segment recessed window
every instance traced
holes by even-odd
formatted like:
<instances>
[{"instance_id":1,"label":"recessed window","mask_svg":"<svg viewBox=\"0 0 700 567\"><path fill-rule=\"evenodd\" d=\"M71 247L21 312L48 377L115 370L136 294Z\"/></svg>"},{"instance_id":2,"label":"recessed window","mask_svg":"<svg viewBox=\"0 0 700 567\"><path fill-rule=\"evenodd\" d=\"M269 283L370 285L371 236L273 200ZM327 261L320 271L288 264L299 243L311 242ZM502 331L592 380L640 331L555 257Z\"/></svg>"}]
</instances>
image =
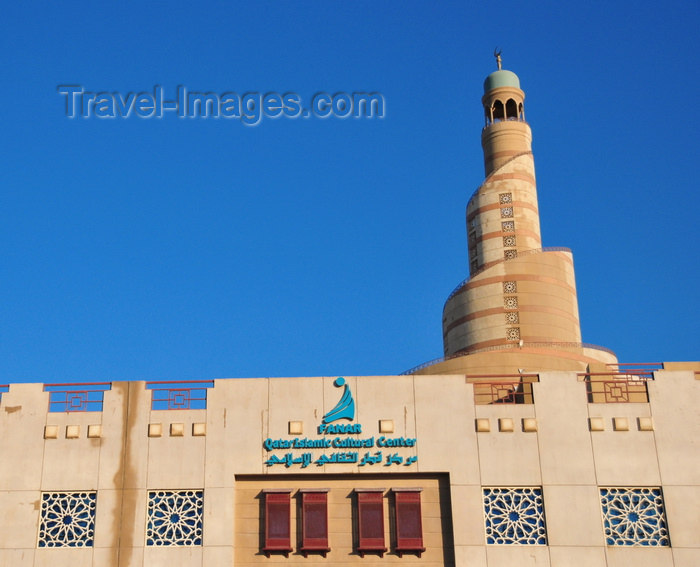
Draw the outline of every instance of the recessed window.
<instances>
[{"instance_id":1,"label":"recessed window","mask_svg":"<svg viewBox=\"0 0 700 567\"><path fill-rule=\"evenodd\" d=\"M505 109L503 103L499 100L495 100L492 109L493 121L498 122L503 121L505 117Z\"/></svg>"},{"instance_id":2,"label":"recessed window","mask_svg":"<svg viewBox=\"0 0 700 567\"><path fill-rule=\"evenodd\" d=\"M301 551L306 558L309 552L320 552L325 558L327 553L330 549L328 539L328 510L327 501L328 489L303 489L300 491L302 499L302 542Z\"/></svg>"},{"instance_id":3,"label":"recessed window","mask_svg":"<svg viewBox=\"0 0 700 567\"><path fill-rule=\"evenodd\" d=\"M543 505L542 491L540 487L523 488L483 488L483 494L486 530L486 540L488 545L547 545Z\"/></svg>"},{"instance_id":4,"label":"recessed window","mask_svg":"<svg viewBox=\"0 0 700 567\"><path fill-rule=\"evenodd\" d=\"M387 550L385 543L384 514L384 506L383 489L376 489L366 490L356 489L357 503L358 531L358 552L362 558L366 552L378 552L381 558Z\"/></svg>"},{"instance_id":5,"label":"recessed window","mask_svg":"<svg viewBox=\"0 0 700 567\"><path fill-rule=\"evenodd\" d=\"M421 494L420 489L394 488L395 505L396 551L400 558L406 552L414 552L420 557L425 548L423 545L422 524L421 507Z\"/></svg>"},{"instance_id":6,"label":"recessed window","mask_svg":"<svg viewBox=\"0 0 700 567\"><path fill-rule=\"evenodd\" d=\"M278 491L268 490L264 491L265 505L265 544L262 551L269 557L272 552L278 552L282 553L287 557L292 550L291 543L290 496L291 488Z\"/></svg>"},{"instance_id":7,"label":"recessed window","mask_svg":"<svg viewBox=\"0 0 700 567\"><path fill-rule=\"evenodd\" d=\"M146 546L201 546L203 534L203 490L185 490L183 491L148 491L148 519L146 535Z\"/></svg>"},{"instance_id":8,"label":"recessed window","mask_svg":"<svg viewBox=\"0 0 700 567\"><path fill-rule=\"evenodd\" d=\"M606 544L613 546L670 546L668 529L665 518L662 493L660 487L644 487L642 488L601 488L600 493L604 524Z\"/></svg>"},{"instance_id":9,"label":"recessed window","mask_svg":"<svg viewBox=\"0 0 700 567\"><path fill-rule=\"evenodd\" d=\"M96 492L61 492L43 493L41 499L39 536L38 547L92 547L94 538L96 502Z\"/></svg>"},{"instance_id":10,"label":"recessed window","mask_svg":"<svg viewBox=\"0 0 700 567\"><path fill-rule=\"evenodd\" d=\"M508 120L512 120L517 119L518 111L517 103L513 99L509 99L506 103L506 113Z\"/></svg>"}]
</instances>

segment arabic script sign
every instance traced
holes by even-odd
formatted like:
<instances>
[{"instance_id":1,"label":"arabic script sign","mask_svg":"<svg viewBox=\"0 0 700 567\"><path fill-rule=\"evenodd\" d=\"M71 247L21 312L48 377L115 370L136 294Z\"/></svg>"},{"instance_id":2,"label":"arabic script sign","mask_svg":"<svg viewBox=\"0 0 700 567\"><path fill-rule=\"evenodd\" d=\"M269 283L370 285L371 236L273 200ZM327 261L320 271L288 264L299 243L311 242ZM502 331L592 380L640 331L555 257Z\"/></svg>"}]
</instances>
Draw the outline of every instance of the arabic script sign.
<instances>
[{"instance_id":1,"label":"arabic script sign","mask_svg":"<svg viewBox=\"0 0 700 567\"><path fill-rule=\"evenodd\" d=\"M382 450L374 453L366 452L360 460L358 452L338 452L328 455L322 454L318 459L314 460L313 453L303 453L297 456L292 453L288 453L280 457L274 454L264 463L269 467L279 464L289 468L293 465L299 464L303 469L314 463L319 466L321 466L331 463L345 463L358 464L358 466L373 465L384 462L384 466L400 465L409 466L417 461L418 457L414 455L405 458L397 453L389 454L384 458Z\"/></svg>"},{"instance_id":2,"label":"arabic script sign","mask_svg":"<svg viewBox=\"0 0 700 567\"><path fill-rule=\"evenodd\" d=\"M336 387L344 389L340 399L334 408L324 415L318 429L318 434L324 436L320 438L306 438L278 439L268 438L264 440L263 447L269 453L280 450L309 449L318 449L325 451L316 458L312 452L295 453L289 452L283 455L270 454L264 464L268 466L283 465L287 468L297 465L305 468L312 464L319 466L342 463L362 466L383 464L383 466L410 466L418 460L417 455L404 456L390 450L398 448L412 448L416 446L416 438L397 437L391 438L385 436L360 438L354 436L362 434L362 425L358 423L347 424L333 423L339 420L355 421L355 404L350 387L343 378L339 377L333 382ZM360 458L360 452L348 449L375 449L381 449L375 452L367 451ZM326 455L326 449L342 449ZM330 434L346 436L327 437ZM385 456L383 449L390 449Z\"/></svg>"}]
</instances>

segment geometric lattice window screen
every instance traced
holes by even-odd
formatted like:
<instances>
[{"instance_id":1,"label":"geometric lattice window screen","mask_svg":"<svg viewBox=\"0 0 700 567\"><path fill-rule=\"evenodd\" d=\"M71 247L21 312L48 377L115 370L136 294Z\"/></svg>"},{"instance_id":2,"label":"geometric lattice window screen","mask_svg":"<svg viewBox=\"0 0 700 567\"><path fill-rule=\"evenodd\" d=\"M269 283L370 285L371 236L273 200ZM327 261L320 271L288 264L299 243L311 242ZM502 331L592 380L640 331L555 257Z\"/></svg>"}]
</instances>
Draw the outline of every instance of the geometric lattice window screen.
<instances>
[{"instance_id":1,"label":"geometric lattice window screen","mask_svg":"<svg viewBox=\"0 0 700 567\"><path fill-rule=\"evenodd\" d=\"M507 328L506 331L506 339L509 340L520 340L521 336L520 335L520 331L519 327L515 327L511 328Z\"/></svg>"},{"instance_id":2,"label":"geometric lattice window screen","mask_svg":"<svg viewBox=\"0 0 700 567\"><path fill-rule=\"evenodd\" d=\"M499 203L502 204L508 204L512 203L512 194L510 193L502 193L504 194L499 194Z\"/></svg>"},{"instance_id":3,"label":"geometric lattice window screen","mask_svg":"<svg viewBox=\"0 0 700 567\"><path fill-rule=\"evenodd\" d=\"M504 281L503 284L503 289L504 293L513 293L517 292L517 282L515 281Z\"/></svg>"},{"instance_id":4,"label":"geometric lattice window screen","mask_svg":"<svg viewBox=\"0 0 700 567\"><path fill-rule=\"evenodd\" d=\"M513 216L513 207L504 207L500 209L502 218L512 218Z\"/></svg>"},{"instance_id":5,"label":"geometric lattice window screen","mask_svg":"<svg viewBox=\"0 0 700 567\"><path fill-rule=\"evenodd\" d=\"M149 491L148 496L148 518L146 538L146 546L197 546L202 544L203 491L188 490L190 491Z\"/></svg>"},{"instance_id":6,"label":"geometric lattice window screen","mask_svg":"<svg viewBox=\"0 0 700 567\"><path fill-rule=\"evenodd\" d=\"M506 260L513 259L517 257L517 251L515 250L505 250L504 253L504 257Z\"/></svg>"},{"instance_id":7,"label":"geometric lattice window screen","mask_svg":"<svg viewBox=\"0 0 700 567\"><path fill-rule=\"evenodd\" d=\"M515 228L514 225L514 221L504 221L500 224L502 224L502 232L514 232Z\"/></svg>"},{"instance_id":8,"label":"geometric lattice window screen","mask_svg":"<svg viewBox=\"0 0 700 567\"><path fill-rule=\"evenodd\" d=\"M661 488L601 488L600 492L606 542L607 545L635 546L670 546L669 537L664 511Z\"/></svg>"},{"instance_id":9,"label":"geometric lattice window screen","mask_svg":"<svg viewBox=\"0 0 700 567\"><path fill-rule=\"evenodd\" d=\"M546 532L544 516L542 493L541 488L483 488L483 494L487 544L546 545Z\"/></svg>"},{"instance_id":10,"label":"geometric lattice window screen","mask_svg":"<svg viewBox=\"0 0 700 567\"><path fill-rule=\"evenodd\" d=\"M504 297L504 308L507 309L517 309L518 307L518 301L517 297L513 296L506 296L508 297Z\"/></svg>"},{"instance_id":11,"label":"geometric lattice window screen","mask_svg":"<svg viewBox=\"0 0 700 567\"><path fill-rule=\"evenodd\" d=\"M506 324L515 324L519 323L519 313L516 311L512 312L509 312L505 313L505 320Z\"/></svg>"},{"instance_id":12,"label":"geometric lattice window screen","mask_svg":"<svg viewBox=\"0 0 700 567\"><path fill-rule=\"evenodd\" d=\"M94 536L96 500L96 492L55 492L55 493L42 493L38 547L92 547Z\"/></svg>"},{"instance_id":13,"label":"geometric lattice window screen","mask_svg":"<svg viewBox=\"0 0 700 567\"><path fill-rule=\"evenodd\" d=\"M513 235L509 236L504 236L503 239L503 246L506 247L512 247L516 246L516 237Z\"/></svg>"}]
</instances>

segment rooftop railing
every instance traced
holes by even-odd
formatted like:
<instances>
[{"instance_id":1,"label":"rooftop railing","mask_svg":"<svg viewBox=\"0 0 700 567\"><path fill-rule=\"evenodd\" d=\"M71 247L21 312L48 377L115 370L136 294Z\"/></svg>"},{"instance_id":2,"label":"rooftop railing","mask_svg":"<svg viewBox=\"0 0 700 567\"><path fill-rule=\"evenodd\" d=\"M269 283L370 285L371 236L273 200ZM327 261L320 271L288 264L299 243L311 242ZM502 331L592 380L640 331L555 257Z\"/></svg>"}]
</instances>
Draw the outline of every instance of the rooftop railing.
<instances>
[{"instance_id":1,"label":"rooftop railing","mask_svg":"<svg viewBox=\"0 0 700 567\"><path fill-rule=\"evenodd\" d=\"M146 388L152 391L151 410L177 410L206 409L207 405L207 390L214 387L214 380L197 380L194 381L147 382Z\"/></svg>"},{"instance_id":2,"label":"rooftop railing","mask_svg":"<svg viewBox=\"0 0 700 567\"><path fill-rule=\"evenodd\" d=\"M648 394L647 382L654 379L653 371L663 369L663 363L618 363L605 365L610 370L606 372L584 373L578 375L583 378L586 384L586 391L589 403L648 403L649 399Z\"/></svg>"},{"instance_id":3,"label":"rooftop railing","mask_svg":"<svg viewBox=\"0 0 700 567\"><path fill-rule=\"evenodd\" d=\"M606 366L613 374L618 375L639 376L649 380L653 379L653 372L659 370L663 370L663 363L616 363L612 364L606 364Z\"/></svg>"},{"instance_id":4,"label":"rooftop railing","mask_svg":"<svg viewBox=\"0 0 700 567\"><path fill-rule=\"evenodd\" d=\"M522 251L518 251L518 255L513 258L503 258L486 263L459 284L451 293L445 302L445 307L450 300L454 296L477 275L489 268L493 266L501 263L515 260L523 256L539 253L548 252L554 252L561 251L570 253L572 249L565 247L546 247L535 249Z\"/></svg>"},{"instance_id":5,"label":"rooftop railing","mask_svg":"<svg viewBox=\"0 0 700 567\"><path fill-rule=\"evenodd\" d=\"M586 380L586 392L589 403L648 403L649 400L646 379L631 379L626 375L618 379L608 380Z\"/></svg>"},{"instance_id":6,"label":"rooftop railing","mask_svg":"<svg viewBox=\"0 0 700 567\"><path fill-rule=\"evenodd\" d=\"M104 392L111 389L111 382L95 382L93 383L78 383L44 384L44 391L49 393L49 412L55 413L66 412L100 412L103 408L103 400Z\"/></svg>"},{"instance_id":7,"label":"rooftop railing","mask_svg":"<svg viewBox=\"0 0 700 567\"><path fill-rule=\"evenodd\" d=\"M521 347L520 343L498 345L464 351L445 357L437 358L421 364L399 374L404 375L413 374L423 369L439 363L474 354L498 350L504 350L528 348L561 348L592 349L601 351L616 356L613 351L605 347L588 343L564 342L524 342Z\"/></svg>"},{"instance_id":8,"label":"rooftop railing","mask_svg":"<svg viewBox=\"0 0 700 567\"><path fill-rule=\"evenodd\" d=\"M484 382L473 382L475 405L510 404L530 404L534 403L532 384L531 382L510 381Z\"/></svg>"}]
</instances>

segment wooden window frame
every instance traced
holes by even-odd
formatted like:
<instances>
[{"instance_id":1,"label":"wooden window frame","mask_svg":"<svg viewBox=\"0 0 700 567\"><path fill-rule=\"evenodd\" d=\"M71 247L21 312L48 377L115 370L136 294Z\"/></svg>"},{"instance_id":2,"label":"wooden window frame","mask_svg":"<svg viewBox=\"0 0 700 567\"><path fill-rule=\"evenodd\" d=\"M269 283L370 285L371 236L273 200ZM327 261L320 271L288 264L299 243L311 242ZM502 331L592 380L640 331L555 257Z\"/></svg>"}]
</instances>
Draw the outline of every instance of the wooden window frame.
<instances>
[{"instance_id":1,"label":"wooden window frame","mask_svg":"<svg viewBox=\"0 0 700 567\"><path fill-rule=\"evenodd\" d=\"M291 499L290 495L293 489L265 489L263 492L265 500L264 507L265 523L264 546L262 550L269 559L271 552L281 552L287 559L292 550L291 543ZM287 524L286 537L280 533L280 537L270 537L271 532L277 534L278 526L271 526L271 521L284 521L285 511ZM281 530L284 531L284 525Z\"/></svg>"},{"instance_id":2,"label":"wooden window frame","mask_svg":"<svg viewBox=\"0 0 700 567\"><path fill-rule=\"evenodd\" d=\"M308 552L320 552L325 558L330 550L328 538L328 493L331 489L300 489L301 505L302 544L300 549L304 557L308 557ZM312 526L309 522L321 519L321 525L316 524Z\"/></svg>"},{"instance_id":3,"label":"wooden window frame","mask_svg":"<svg viewBox=\"0 0 700 567\"><path fill-rule=\"evenodd\" d=\"M370 488L368 489L355 489L357 506L358 532L357 531L358 543L357 550L360 556L364 558L365 552L377 552L381 559L387 550L385 543L384 510L384 488ZM378 510L380 514L380 521L378 525L367 516L373 512L376 513ZM366 535L369 530L373 531L370 537ZM377 528L375 532L373 528Z\"/></svg>"},{"instance_id":4,"label":"wooden window frame","mask_svg":"<svg viewBox=\"0 0 700 567\"><path fill-rule=\"evenodd\" d=\"M422 488L393 488L394 496L394 512L396 540L396 551L400 558L404 552L415 552L420 558L425 549L423 542L421 495Z\"/></svg>"}]
</instances>

